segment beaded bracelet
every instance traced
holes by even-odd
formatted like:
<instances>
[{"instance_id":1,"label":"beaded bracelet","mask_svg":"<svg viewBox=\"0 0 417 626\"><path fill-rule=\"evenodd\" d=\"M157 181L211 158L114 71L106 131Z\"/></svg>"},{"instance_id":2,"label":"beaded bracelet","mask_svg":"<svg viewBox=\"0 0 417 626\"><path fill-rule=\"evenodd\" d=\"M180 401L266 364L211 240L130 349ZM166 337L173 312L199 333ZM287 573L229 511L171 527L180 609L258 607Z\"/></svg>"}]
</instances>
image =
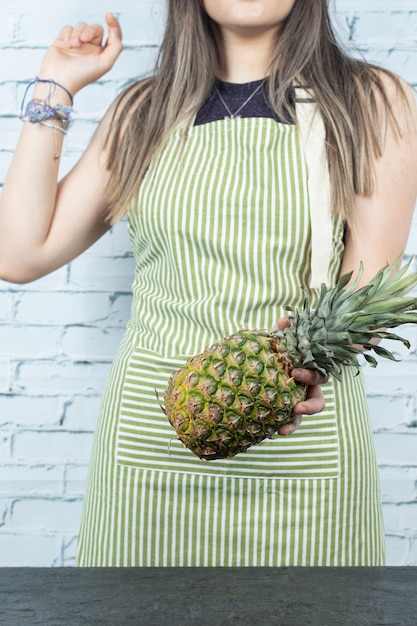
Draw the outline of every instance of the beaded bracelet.
<instances>
[{"instance_id":1,"label":"beaded bracelet","mask_svg":"<svg viewBox=\"0 0 417 626\"><path fill-rule=\"evenodd\" d=\"M56 130L61 132L65 135L67 131L63 128L57 125L49 123L45 121L41 121L40 124L40 125Z\"/></svg>"},{"instance_id":2,"label":"beaded bracelet","mask_svg":"<svg viewBox=\"0 0 417 626\"><path fill-rule=\"evenodd\" d=\"M21 121L27 121L31 123L43 123L47 120L54 120L59 121L62 125L61 127L53 126L66 133L72 121L72 108L61 105L50 106L47 101L34 99L28 102L24 114L22 110L20 117Z\"/></svg>"},{"instance_id":3,"label":"beaded bracelet","mask_svg":"<svg viewBox=\"0 0 417 626\"><path fill-rule=\"evenodd\" d=\"M41 79L36 76L36 79L30 82L27 86L22 100L19 118L23 121L27 121L34 124L39 124L60 132L66 134L71 123L73 110L72 108L73 102L73 98L70 92L62 85L51 79ZM36 83L45 83L49 84L49 92L46 99L32 99L25 105L29 88ZM70 99L71 106L65 106L61 104L51 105L51 98L57 88L63 89ZM54 132L54 159L58 159L60 155L60 145Z\"/></svg>"},{"instance_id":4,"label":"beaded bracelet","mask_svg":"<svg viewBox=\"0 0 417 626\"><path fill-rule=\"evenodd\" d=\"M54 128L66 133L72 120L73 108L72 110L73 98L69 91L62 85L51 79L41 79L37 78L30 82L26 88L22 101L20 115L20 120L32 123L40 123L43 125ZM28 102L25 109L25 104L28 91L30 87L38 82L43 83L48 83L50 87L47 98L43 100L37 99L33 99ZM59 104L52 106L50 102L51 98L57 87L63 89L68 95L71 101L70 107ZM45 120L56 120L62 125L60 126L49 124L45 124Z\"/></svg>"}]
</instances>

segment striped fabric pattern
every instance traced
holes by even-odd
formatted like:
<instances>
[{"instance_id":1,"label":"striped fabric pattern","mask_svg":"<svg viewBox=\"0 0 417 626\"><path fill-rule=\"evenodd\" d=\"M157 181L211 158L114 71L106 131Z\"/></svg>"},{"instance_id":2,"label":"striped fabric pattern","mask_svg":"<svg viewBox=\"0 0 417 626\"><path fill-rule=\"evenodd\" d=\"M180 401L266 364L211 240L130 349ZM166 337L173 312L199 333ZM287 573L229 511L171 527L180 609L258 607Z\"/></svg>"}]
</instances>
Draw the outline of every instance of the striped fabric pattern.
<instances>
[{"instance_id":1,"label":"striped fabric pattern","mask_svg":"<svg viewBox=\"0 0 417 626\"><path fill-rule=\"evenodd\" d=\"M144 181L138 202L139 210L130 215L130 230L137 263L137 272L133 288L134 300L132 325L140 333L143 347L162 355L187 355L241 326L270 327L288 304L302 304L302 286L309 283L310 229L306 165L301 156L298 134L294 126L279 124L269 119L247 118L217 122L191 128L185 144L182 131L175 133ZM341 230L335 234L336 255L341 252ZM293 206L304 206L304 211L290 212ZM337 274L338 259L332 275Z\"/></svg>"},{"instance_id":2,"label":"striped fabric pattern","mask_svg":"<svg viewBox=\"0 0 417 626\"><path fill-rule=\"evenodd\" d=\"M188 356L202 351L210 343L242 326L268 328L284 313L284 305L299 306L302 300L302 285L308 285L311 229L307 183L308 172L297 128L260 117L219 121L174 133L144 179L137 207L129 215L129 229L137 264L133 293L132 317L109 376L96 435L79 542L79 566L241 566L318 565L378 565L385 562L377 470L362 378L346 371L342 382L329 382L325 389L326 410L317 416L306 417L293 437L275 438L231 459L206 463L193 455L178 442L159 404L169 374L182 365ZM335 219L333 254L330 275L335 282L343 249L341 222ZM309 291L314 301L318 293Z\"/></svg>"},{"instance_id":3,"label":"striped fabric pattern","mask_svg":"<svg viewBox=\"0 0 417 626\"><path fill-rule=\"evenodd\" d=\"M137 467L193 473L244 476L249 478L253 476L297 478L337 477L339 470L339 446L336 422L333 384L329 383L325 388L326 410L315 416L306 416L298 437L279 438L267 441L263 445L250 448L245 454L229 459L204 463L183 446L178 439L156 400L156 396L162 399L168 375L183 364L183 360L162 359L159 355L136 349L130 355L123 387L117 445L117 458L122 463Z\"/></svg>"}]
</instances>

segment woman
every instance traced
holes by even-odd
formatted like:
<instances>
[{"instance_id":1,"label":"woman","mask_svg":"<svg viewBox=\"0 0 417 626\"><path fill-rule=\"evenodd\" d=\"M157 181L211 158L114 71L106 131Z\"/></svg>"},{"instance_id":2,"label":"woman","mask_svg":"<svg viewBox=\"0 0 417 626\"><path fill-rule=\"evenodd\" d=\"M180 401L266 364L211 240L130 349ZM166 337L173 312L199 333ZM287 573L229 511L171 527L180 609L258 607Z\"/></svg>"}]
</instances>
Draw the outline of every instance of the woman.
<instances>
[{"instance_id":1,"label":"woman","mask_svg":"<svg viewBox=\"0 0 417 626\"><path fill-rule=\"evenodd\" d=\"M102 44L103 28L83 23L63 29L44 57L30 106L23 110L24 128L4 187L0 207L0 277L15 282L31 281L74 259L102 235L126 211L137 267L133 288L132 318L117 354L104 395L96 434L79 544L79 564L88 566L255 565L378 565L384 563L384 543L376 463L361 376L345 372L342 382L321 380L317 374L302 369L292 374L311 386L307 401L297 404L295 421L280 430L282 435L230 460L203 463L178 443L159 406L154 389L161 394L170 373L216 338L242 325L250 327L285 325L285 305L299 306L304 286L315 300L321 281L333 284L340 273L365 265L364 281L404 251L417 192L415 170L417 151L416 114L410 88L395 76L346 57L335 44L325 0L170 0L166 31L156 76L128 88L108 112L78 165L57 185L57 173L62 140L69 124L72 95L109 71L122 49L120 27L114 16L107 14L108 40Z\"/></svg>"}]
</instances>

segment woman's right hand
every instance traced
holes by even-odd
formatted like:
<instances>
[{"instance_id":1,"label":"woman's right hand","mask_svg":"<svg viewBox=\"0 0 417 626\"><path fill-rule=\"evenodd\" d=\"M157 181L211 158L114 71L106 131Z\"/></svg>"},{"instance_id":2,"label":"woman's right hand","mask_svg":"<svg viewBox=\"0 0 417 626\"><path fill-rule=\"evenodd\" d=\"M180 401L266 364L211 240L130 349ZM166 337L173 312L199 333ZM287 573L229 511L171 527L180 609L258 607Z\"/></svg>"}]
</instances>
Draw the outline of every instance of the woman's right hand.
<instances>
[{"instance_id":1,"label":"woman's right hand","mask_svg":"<svg viewBox=\"0 0 417 626\"><path fill-rule=\"evenodd\" d=\"M107 41L103 41L104 29L101 25L81 22L74 26L64 26L44 57L38 78L51 79L65 86L72 95L87 85L96 81L110 70L123 49L122 40L122 32L117 18L112 13L107 13L105 17L108 29Z\"/></svg>"}]
</instances>

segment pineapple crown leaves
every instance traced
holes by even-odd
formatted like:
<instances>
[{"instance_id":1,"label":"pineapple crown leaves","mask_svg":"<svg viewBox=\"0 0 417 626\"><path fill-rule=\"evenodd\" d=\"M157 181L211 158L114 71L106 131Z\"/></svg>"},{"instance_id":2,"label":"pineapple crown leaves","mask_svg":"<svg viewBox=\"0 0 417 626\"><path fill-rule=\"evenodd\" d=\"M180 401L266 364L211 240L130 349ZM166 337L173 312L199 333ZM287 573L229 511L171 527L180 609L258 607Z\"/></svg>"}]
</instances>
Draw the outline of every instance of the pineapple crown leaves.
<instances>
[{"instance_id":1,"label":"pineapple crown leaves","mask_svg":"<svg viewBox=\"0 0 417 626\"><path fill-rule=\"evenodd\" d=\"M371 350L379 357L397 360L387 349L372 342L373 339L387 339L399 341L409 348L409 341L383 329L397 327L403 324L417 323L417 297L407 296L417 284L417 272L408 273L412 259L399 270L400 258L392 264L384 266L365 286L358 288L364 272L363 263L355 280L351 282L353 271L341 276L337 284L331 290L322 284L316 309L311 309L308 293L304 289L304 303L301 311L288 309L291 313L291 327L275 333L295 356L295 365L318 370L323 373L329 373L339 380L344 366L353 366L358 368L357 355L362 353L370 365L375 367L378 363L376 358L366 352ZM356 346L361 345L365 352Z\"/></svg>"}]
</instances>

